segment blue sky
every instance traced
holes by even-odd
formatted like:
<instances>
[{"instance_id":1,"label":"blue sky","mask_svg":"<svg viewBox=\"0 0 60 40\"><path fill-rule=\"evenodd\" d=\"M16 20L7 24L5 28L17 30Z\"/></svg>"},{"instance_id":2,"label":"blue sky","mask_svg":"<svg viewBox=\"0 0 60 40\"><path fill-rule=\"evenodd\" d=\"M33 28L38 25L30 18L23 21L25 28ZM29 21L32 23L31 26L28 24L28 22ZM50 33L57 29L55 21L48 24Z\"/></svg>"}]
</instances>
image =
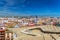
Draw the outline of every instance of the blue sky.
<instances>
[{"instance_id":1,"label":"blue sky","mask_svg":"<svg viewBox=\"0 0 60 40\"><path fill-rule=\"evenodd\" d=\"M45 16L43 15L48 16L60 16L60 0L0 0L0 15L12 15L13 17L13 15L17 16L24 15L38 15Z\"/></svg>"}]
</instances>

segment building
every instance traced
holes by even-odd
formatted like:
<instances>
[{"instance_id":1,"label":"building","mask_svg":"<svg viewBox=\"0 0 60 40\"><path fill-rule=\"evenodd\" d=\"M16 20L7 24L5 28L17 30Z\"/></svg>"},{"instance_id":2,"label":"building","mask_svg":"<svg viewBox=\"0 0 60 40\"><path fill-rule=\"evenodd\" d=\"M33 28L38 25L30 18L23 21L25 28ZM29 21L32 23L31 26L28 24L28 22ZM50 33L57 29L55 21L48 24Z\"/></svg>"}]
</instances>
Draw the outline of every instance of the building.
<instances>
[{"instance_id":1,"label":"building","mask_svg":"<svg viewBox=\"0 0 60 40\"><path fill-rule=\"evenodd\" d=\"M5 29L1 27L0 30L0 40L5 40Z\"/></svg>"},{"instance_id":2,"label":"building","mask_svg":"<svg viewBox=\"0 0 60 40\"><path fill-rule=\"evenodd\" d=\"M7 32L5 27L0 27L0 40L13 40L13 36L12 32L8 31Z\"/></svg>"}]
</instances>

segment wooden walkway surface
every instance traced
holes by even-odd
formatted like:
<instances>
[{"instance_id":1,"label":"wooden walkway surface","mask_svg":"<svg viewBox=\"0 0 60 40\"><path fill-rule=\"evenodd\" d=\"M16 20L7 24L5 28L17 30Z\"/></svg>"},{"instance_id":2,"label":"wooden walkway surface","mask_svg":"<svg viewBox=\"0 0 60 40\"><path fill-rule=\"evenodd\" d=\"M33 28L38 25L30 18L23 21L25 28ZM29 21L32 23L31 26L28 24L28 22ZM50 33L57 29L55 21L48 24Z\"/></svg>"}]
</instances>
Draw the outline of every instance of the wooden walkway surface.
<instances>
[{"instance_id":1,"label":"wooden walkway surface","mask_svg":"<svg viewBox=\"0 0 60 40\"><path fill-rule=\"evenodd\" d=\"M58 27L54 26L44 26L40 27L43 32L48 33L52 33L55 34L53 33L57 34L56 33L59 34L60 34L60 29Z\"/></svg>"},{"instance_id":2,"label":"wooden walkway surface","mask_svg":"<svg viewBox=\"0 0 60 40\"><path fill-rule=\"evenodd\" d=\"M31 26L30 28L28 27L16 28L7 28L12 31L14 31L12 32L17 34L17 37L13 40L60 40L60 33L47 33L49 32L45 33L40 30L34 29L35 28L40 28L44 31L55 32L59 32L60 31L60 27L55 28L57 27L47 26L41 26L39 27L32 27L33 30L30 31L31 34L36 34L40 36L29 35L28 33L28 35L24 33L21 32L21 30L27 29L31 29Z\"/></svg>"}]
</instances>

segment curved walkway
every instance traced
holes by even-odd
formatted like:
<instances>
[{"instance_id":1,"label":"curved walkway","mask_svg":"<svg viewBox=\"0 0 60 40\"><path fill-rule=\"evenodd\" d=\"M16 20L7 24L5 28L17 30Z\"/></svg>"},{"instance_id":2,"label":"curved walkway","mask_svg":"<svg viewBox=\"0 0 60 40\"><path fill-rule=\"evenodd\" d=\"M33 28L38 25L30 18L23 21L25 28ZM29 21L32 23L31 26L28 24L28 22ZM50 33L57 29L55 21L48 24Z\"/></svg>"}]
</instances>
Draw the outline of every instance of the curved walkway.
<instances>
[{"instance_id":1,"label":"curved walkway","mask_svg":"<svg viewBox=\"0 0 60 40\"><path fill-rule=\"evenodd\" d=\"M56 27L57 28L53 27L46 27L42 26L43 27L39 26L37 27L30 28L26 29L20 31L23 33L29 35L36 36L40 36L40 34L32 33L29 31L36 29L41 30L41 32L46 33L56 34L60 34L60 30ZM53 31L52 29L53 28ZM57 30L56 31L56 29L57 29Z\"/></svg>"}]
</instances>

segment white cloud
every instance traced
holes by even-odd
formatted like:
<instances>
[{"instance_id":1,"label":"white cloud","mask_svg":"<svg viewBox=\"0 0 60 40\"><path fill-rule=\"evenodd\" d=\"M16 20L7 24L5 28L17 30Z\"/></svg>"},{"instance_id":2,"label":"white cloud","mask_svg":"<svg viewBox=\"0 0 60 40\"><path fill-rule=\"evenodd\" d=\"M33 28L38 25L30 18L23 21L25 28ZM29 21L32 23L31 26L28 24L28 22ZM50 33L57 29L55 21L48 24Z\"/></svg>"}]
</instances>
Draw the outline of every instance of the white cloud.
<instances>
[{"instance_id":1,"label":"white cloud","mask_svg":"<svg viewBox=\"0 0 60 40\"><path fill-rule=\"evenodd\" d=\"M3 0L2 1L0 0L0 4L2 4L3 5L4 4L4 6L3 7L1 7L1 9L0 9L0 15L18 15L19 14L19 12L13 12L13 11L11 11L11 9L18 9L19 7L10 7L16 5L16 4L19 4L22 3L21 7L26 7L26 5L24 5L24 3L26 0ZM18 1L20 2L20 3L18 3ZM22 15L21 13L20 14ZM25 15L25 14L23 13ZM5 3L5 4L4 3Z\"/></svg>"}]
</instances>

